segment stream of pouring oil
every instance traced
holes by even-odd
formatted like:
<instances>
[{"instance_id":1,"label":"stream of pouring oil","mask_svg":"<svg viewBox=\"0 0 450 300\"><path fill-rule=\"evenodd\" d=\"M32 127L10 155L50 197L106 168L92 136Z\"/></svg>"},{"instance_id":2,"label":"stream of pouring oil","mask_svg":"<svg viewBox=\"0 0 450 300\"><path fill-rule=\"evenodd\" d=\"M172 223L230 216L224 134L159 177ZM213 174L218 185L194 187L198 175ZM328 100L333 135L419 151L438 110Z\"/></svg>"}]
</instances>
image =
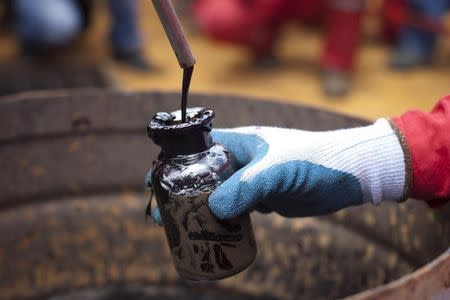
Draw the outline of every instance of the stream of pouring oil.
<instances>
[{"instance_id":1,"label":"stream of pouring oil","mask_svg":"<svg viewBox=\"0 0 450 300\"><path fill-rule=\"evenodd\" d=\"M182 92L181 103L181 110L182 114L181 118L183 123L187 122L186 118L187 100L188 97L191 80L194 68L194 66L183 68Z\"/></svg>"}]
</instances>

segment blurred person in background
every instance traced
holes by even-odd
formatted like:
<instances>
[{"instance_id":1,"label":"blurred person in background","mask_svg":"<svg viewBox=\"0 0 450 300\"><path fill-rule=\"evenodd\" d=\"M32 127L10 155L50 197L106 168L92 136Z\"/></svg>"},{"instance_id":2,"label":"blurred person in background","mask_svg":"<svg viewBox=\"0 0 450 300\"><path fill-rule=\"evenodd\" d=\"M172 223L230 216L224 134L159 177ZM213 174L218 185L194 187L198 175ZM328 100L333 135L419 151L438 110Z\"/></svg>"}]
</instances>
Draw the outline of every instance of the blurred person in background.
<instances>
[{"instance_id":1,"label":"blurred person in background","mask_svg":"<svg viewBox=\"0 0 450 300\"><path fill-rule=\"evenodd\" d=\"M65 47L70 45L89 24L89 15L92 4L90 0L12 0L12 6L15 16L15 25L23 54L27 56L43 56L50 55L51 50ZM112 16L110 38L113 58L117 61L121 62L140 70L150 70L150 65L141 54L141 42L136 21L136 12L137 0L108 0L109 9Z\"/></svg>"},{"instance_id":2,"label":"blurred person in background","mask_svg":"<svg viewBox=\"0 0 450 300\"><path fill-rule=\"evenodd\" d=\"M271 68L276 62L274 48L282 25L293 20L309 24L325 23L325 40L321 58L321 63L323 71L323 89L330 96L340 96L346 94L350 87L352 70L359 42L361 29L361 19L365 4L365 0L293 0L196 0L193 4L193 15L201 31L218 41L241 44L247 47L250 51L256 64Z\"/></svg>"},{"instance_id":3,"label":"blurred person in background","mask_svg":"<svg viewBox=\"0 0 450 300\"><path fill-rule=\"evenodd\" d=\"M385 9L388 21L391 25L391 32L398 36L395 48L391 55L390 62L391 67L398 70L410 69L417 66L431 63L436 48L438 33L442 31L443 27L443 19L445 14L450 8L450 0L388 0L385 5ZM397 25L398 29L392 29Z\"/></svg>"}]
</instances>

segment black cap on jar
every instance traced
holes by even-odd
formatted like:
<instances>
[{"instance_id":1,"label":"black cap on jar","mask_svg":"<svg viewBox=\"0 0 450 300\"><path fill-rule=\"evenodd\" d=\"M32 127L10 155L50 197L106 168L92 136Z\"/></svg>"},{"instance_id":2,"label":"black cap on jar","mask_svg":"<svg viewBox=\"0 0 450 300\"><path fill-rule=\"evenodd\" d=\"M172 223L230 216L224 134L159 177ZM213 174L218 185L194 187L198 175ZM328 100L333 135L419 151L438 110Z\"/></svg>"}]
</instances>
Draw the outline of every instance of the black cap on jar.
<instances>
[{"instance_id":1,"label":"black cap on jar","mask_svg":"<svg viewBox=\"0 0 450 300\"><path fill-rule=\"evenodd\" d=\"M185 155L197 153L204 151L212 145L212 139L210 133L212 129L212 123L215 115L213 110L200 107L187 109L186 116L186 122L181 122L181 110L170 113L164 112L160 112L155 115L149 123L147 127L148 134L155 144L161 146L161 155L168 158L180 155Z\"/></svg>"}]
</instances>

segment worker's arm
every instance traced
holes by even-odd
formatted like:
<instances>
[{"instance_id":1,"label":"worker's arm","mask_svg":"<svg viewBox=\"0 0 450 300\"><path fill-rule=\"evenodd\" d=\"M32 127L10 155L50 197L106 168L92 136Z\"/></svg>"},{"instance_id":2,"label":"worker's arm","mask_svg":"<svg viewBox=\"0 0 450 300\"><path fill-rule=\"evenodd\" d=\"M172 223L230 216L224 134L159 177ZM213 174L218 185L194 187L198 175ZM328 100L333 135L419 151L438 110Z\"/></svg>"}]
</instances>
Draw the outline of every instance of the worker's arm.
<instances>
[{"instance_id":1,"label":"worker's arm","mask_svg":"<svg viewBox=\"0 0 450 300\"><path fill-rule=\"evenodd\" d=\"M379 119L374 125L353 129L324 132L312 132L275 128L254 127L219 131L214 131L214 138L235 153L243 168L214 191L210 198L210 207L216 215L223 218L231 217L254 207L277 212L286 216L304 216L326 214L348 206L368 202L375 204L385 201L398 201L408 197L424 200L432 206L444 205L450 198L450 95L441 99L431 113L411 111L391 120Z\"/></svg>"}]
</instances>

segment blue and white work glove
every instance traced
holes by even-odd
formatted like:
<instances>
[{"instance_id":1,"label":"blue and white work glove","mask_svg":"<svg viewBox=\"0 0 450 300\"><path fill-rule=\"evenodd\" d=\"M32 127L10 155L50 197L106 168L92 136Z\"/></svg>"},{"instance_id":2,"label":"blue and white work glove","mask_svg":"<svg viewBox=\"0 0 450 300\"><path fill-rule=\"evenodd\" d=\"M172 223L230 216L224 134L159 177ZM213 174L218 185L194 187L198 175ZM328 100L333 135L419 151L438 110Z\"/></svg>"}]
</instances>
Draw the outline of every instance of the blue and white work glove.
<instances>
[{"instance_id":1,"label":"blue and white work glove","mask_svg":"<svg viewBox=\"0 0 450 300\"><path fill-rule=\"evenodd\" d=\"M220 186L210 195L209 204L212 211L217 217L224 219L231 218L253 209L267 212L274 211L285 217L301 217L328 214L349 206L362 204L366 202L377 204L384 200L399 201L405 197L407 183L404 153L396 133L386 119L380 119L372 125L358 128L321 132L315 132L269 127L244 127L232 129L217 129L212 132L214 141L222 144L235 155L241 168ZM155 210L152 215L156 222L160 223L159 211Z\"/></svg>"}]
</instances>

